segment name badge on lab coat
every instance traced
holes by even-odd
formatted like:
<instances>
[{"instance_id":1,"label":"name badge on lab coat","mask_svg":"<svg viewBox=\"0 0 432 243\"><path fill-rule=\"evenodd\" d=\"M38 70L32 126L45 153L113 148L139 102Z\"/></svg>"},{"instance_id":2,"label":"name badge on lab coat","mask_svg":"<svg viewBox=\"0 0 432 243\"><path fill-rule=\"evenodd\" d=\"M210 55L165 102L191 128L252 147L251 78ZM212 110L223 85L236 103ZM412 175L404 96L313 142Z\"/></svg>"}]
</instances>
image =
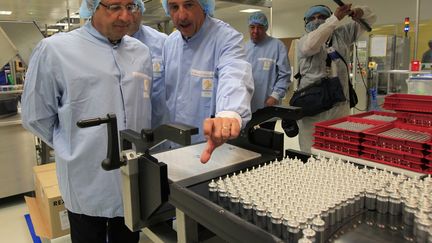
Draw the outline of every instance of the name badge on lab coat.
<instances>
[{"instance_id":1,"label":"name badge on lab coat","mask_svg":"<svg viewBox=\"0 0 432 243\"><path fill-rule=\"evenodd\" d=\"M267 71L270 70L271 62L269 61L264 61L263 66L263 70Z\"/></svg>"},{"instance_id":2,"label":"name badge on lab coat","mask_svg":"<svg viewBox=\"0 0 432 243\"><path fill-rule=\"evenodd\" d=\"M143 97L146 98L150 98L151 80L149 76L143 73L139 72L133 72L132 74L135 80L141 82L141 80L142 80L144 88Z\"/></svg>"},{"instance_id":3,"label":"name badge on lab coat","mask_svg":"<svg viewBox=\"0 0 432 243\"><path fill-rule=\"evenodd\" d=\"M203 78L205 79L202 79L202 97L210 97L212 96L213 84L213 80L207 78L208 79Z\"/></svg>"},{"instance_id":4,"label":"name badge on lab coat","mask_svg":"<svg viewBox=\"0 0 432 243\"><path fill-rule=\"evenodd\" d=\"M153 73L154 77L160 77L161 75L161 59L154 59L152 60L153 68Z\"/></svg>"},{"instance_id":5,"label":"name badge on lab coat","mask_svg":"<svg viewBox=\"0 0 432 243\"><path fill-rule=\"evenodd\" d=\"M150 98L150 83L149 79L144 79L144 98Z\"/></svg>"},{"instance_id":6,"label":"name badge on lab coat","mask_svg":"<svg viewBox=\"0 0 432 243\"><path fill-rule=\"evenodd\" d=\"M263 65L263 71L269 71L274 62L274 60L267 58L258 58L259 61L262 61Z\"/></svg>"}]
</instances>

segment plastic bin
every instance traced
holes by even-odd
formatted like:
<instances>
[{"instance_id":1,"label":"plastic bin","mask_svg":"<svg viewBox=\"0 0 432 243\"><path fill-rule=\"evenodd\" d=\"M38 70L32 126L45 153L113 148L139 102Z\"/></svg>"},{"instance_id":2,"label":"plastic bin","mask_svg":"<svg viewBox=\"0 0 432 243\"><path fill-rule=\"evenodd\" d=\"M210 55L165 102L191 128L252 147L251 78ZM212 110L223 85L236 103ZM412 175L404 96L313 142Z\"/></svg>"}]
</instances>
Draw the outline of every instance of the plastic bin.
<instances>
[{"instance_id":1,"label":"plastic bin","mask_svg":"<svg viewBox=\"0 0 432 243\"><path fill-rule=\"evenodd\" d=\"M334 139L321 137L319 136L315 136L314 143L313 147L318 149L336 153L346 155L353 157L360 157L360 152L361 148L359 144L354 144L345 142L341 142Z\"/></svg>"},{"instance_id":2,"label":"plastic bin","mask_svg":"<svg viewBox=\"0 0 432 243\"><path fill-rule=\"evenodd\" d=\"M406 80L408 89L408 94L428 95L432 93L432 74L427 74L429 75L422 75L411 77Z\"/></svg>"},{"instance_id":3,"label":"plastic bin","mask_svg":"<svg viewBox=\"0 0 432 243\"><path fill-rule=\"evenodd\" d=\"M405 155L394 153L373 149L365 147L362 151L360 157L373 161L405 169L417 172L424 173L430 173L426 164L424 160L412 157Z\"/></svg>"},{"instance_id":4,"label":"plastic bin","mask_svg":"<svg viewBox=\"0 0 432 243\"><path fill-rule=\"evenodd\" d=\"M398 116L397 113L391 112L373 111L368 111L370 112L365 112L349 116L350 117L355 117L370 120L380 121L387 122L391 122L397 120Z\"/></svg>"},{"instance_id":5,"label":"plastic bin","mask_svg":"<svg viewBox=\"0 0 432 243\"><path fill-rule=\"evenodd\" d=\"M347 142L345 141L356 143L360 146L361 140L363 136L362 132L367 130L384 124L388 124L388 122L382 121L362 119L362 118L347 116L349 117L344 117L327 121L315 123L315 135L328 138L333 138L338 140L341 142ZM369 127L362 130L356 130L356 131L339 128L334 126L345 122L349 122L366 125Z\"/></svg>"},{"instance_id":6,"label":"plastic bin","mask_svg":"<svg viewBox=\"0 0 432 243\"><path fill-rule=\"evenodd\" d=\"M416 126L411 125L400 122L393 122L393 123L380 126L373 129L370 129L364 132L364 140L371 141L370 145L378 147L389 148L397 151L401 151L410 153L414 150L425 150L430 148L431 138L427 141L416 141L405 139L387 136L380 134L394 128L408 131L419 132L428 134L432 137L432 129Z\"/></svg>"},{"instance_id":7,"label":"plastic bin","mask_svg":"<svg viewBox=\"0 0 432 243\"><path fill-rule=\"evenodd\" d=\"M427 151L428 150L411 148L410 151L395 149L394 147L390 146L382 146L382 144L378 145L375 141L365 140L361 145L365 148L380 150L385 152L396 153L413 157L421 159L426 157L425 156L430 153Z\"/></svg>"},{"instance_id":8,"label":"plastic bin","mask_svg":"<svg viewBox=\"0 0 432 243\"><path fill-rule=\"evenodd\" d=\"M432 114L422 113L399 112L398 112L397 115L400 121L401 121L408 124L419 126L432 128Z\"/></svg>"},{"instance_id":9,"label":"plastic bin","mask_svg":"<svg viewBox=\"0 0 432 243\"><path fill-rule=\"evenodd\" d=\"M393 94L391 95L386 95L384 103L383 108L388 110L403 111L415 112L432 113L432 96L428 95L401 94Z\"/></svg>"}]
</instances>

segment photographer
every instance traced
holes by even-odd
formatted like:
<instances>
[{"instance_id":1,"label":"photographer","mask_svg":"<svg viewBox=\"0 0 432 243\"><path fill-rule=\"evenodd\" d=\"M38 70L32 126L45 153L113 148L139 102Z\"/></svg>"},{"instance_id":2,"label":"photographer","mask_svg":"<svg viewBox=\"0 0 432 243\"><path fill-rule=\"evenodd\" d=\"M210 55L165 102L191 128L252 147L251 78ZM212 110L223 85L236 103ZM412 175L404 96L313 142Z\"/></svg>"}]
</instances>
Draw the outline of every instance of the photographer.
<instances>
[{"instance_id":1,"label":"photographer","mask_svg":"<svg viewBox=\"0 0 432 243\"><path fill-rule=\"evenodd\" d=\"M351 45L352 45L365 30L357 21L351 21L346 24L339 26L340 21L349 15L354 20L362 18L367 24L372 24L376 19L375 15L367 7L355 8L351 8L351 4L346 4L337 8L333 14L328 6L320 5L312 6L305 14L304 18L306 34L300 38L297 52L297 56L299 65L299 73L301 76L299 84L300 89L317 82L326 77L339 77L344 96L346 97L346 101L335 103L332 108L315 115L305 117L298 121L299 131L299 139L300 149L305 152L311 152L311 148L313 144L313 139L314 123L349 115L350 109L349 98L349 79L347 66L343 60L348 60ZM339 59L332 54L338 53ZM332 56L330 60L328 56Z\"/></svg>"}]
</instances>

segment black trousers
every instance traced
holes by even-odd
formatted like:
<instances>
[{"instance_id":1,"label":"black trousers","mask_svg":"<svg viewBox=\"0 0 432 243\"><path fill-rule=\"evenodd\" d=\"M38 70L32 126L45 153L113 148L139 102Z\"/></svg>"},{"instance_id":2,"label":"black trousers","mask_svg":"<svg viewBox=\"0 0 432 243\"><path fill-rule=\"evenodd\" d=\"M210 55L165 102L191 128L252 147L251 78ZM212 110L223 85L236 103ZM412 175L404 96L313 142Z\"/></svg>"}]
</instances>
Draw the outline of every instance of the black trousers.
<instances>
[{"instance_id":1,"label":"black trousers","mask_svg":"<svg viewBox=\"0 0 432 243\"><path fill-rule=\"evenodd\" d=\"M108 218L102 217L94 217L81 214L76 214L68 211L68 215L70 224L70 231L71 239L73 243L139 243L139 232L133 232L129 230L125 224L123 217Z\"/></svg>"},{"instance_id":2,"label":"black trousers","mask_svg":"<svg viewBox=\"0 0 432 243\"><path fill-rule=\"evenodd\" d=\"M260 128L270 129L268 130L273 130L275 129L276 121L272 121L270 122L261 123L260 126L259 124Z\"/></svg>"}]
</instances>

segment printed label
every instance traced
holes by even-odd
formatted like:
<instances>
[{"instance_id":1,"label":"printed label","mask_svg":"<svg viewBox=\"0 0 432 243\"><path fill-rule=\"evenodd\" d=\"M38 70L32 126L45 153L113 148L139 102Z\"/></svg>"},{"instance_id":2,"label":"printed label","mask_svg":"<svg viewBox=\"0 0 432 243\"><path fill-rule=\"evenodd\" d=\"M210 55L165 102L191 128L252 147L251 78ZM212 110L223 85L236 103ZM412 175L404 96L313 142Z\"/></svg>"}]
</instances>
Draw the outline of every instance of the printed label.
<instances>
[{"instance_id":1,"label":"printed label","mask_svg":"<svg viewBox=\"0 0 432 243\"><path fill-rule=\"evenodd\" d=\"M67 210L63 210L59 212L60 223L61 227L62 230L66 230L70 228L70 224L69 223Z\"/></svg>"}]
</instances>

